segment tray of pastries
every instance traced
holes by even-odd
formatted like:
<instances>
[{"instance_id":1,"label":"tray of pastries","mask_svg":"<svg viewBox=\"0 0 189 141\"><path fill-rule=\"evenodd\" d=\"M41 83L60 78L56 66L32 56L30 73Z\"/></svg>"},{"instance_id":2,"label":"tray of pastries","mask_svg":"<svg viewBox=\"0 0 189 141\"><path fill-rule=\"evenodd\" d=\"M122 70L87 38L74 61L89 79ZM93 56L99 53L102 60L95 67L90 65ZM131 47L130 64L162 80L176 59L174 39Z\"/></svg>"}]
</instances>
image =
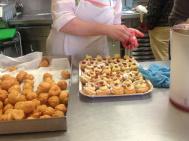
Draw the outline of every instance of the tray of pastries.
<instances>
[{"instance_id":1,"label":"tray of pastries","mask_svg":"<svg viewBox=\"0 0 189 141\"><path fill-rule=\"evenodd\" d=\"M147 95L151 93L153 89L153 86L150 81L145 79L139 71L138 68L138 63L133 57L125 56L122 58L118 55L114 55L114 57L106 57L98 56L94 57L90 56L86 56L85 59L80 62L79 67L79 91L81 95L91 98L104 97L119 97L136 96Z\"/></svg>"},{"instance_id":2,"label":"tray of pastries","mask_svg":"<svg viewBox=\"0 0 189 141\"><path fill-rule=\"evenodd\" d=\"M71 68L68 67L68 60L64 58L59 58L54 60L53 67L50 68L29 70L23 70L12 72L8 72L0 75L0 134L22 133L31 132L54 131L63 130L67 130L66 123L66 116L68 105L69 92L70 86ZM60 66L62 63L62 69L55 67L59 64Z\"/></svg>"}]
</instances>

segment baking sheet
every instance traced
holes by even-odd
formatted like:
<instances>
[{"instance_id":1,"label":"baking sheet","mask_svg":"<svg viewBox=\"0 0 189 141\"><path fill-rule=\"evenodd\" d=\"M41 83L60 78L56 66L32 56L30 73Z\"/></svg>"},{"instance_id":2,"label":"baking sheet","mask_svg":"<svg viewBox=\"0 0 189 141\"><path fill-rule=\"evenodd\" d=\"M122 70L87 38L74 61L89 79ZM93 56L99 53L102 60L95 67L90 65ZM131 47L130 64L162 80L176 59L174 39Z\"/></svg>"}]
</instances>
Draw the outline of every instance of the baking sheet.
<instances>
[{"instance_id":1,"label":"baking sheet","mask_svg":"<svg viewBox=\"0 0 189 141\"><path fill-rule=\"evenodd\" d=\"M144 93L129 94L115 95L111 94L113 95L105 95L101 96L97 95L89 95L85 94L82 90L82 84L80 80L79 81L79 93L83 96L90 98L106 98L121 97L126 97L139 96L143 96L148 95L153 91L153 87L152 83L148 80L146 80L147 83L150 89L146 92ZM81 76L82 72L80 68L80 65L79 67L79 78Z\"/></svg>"},{"instance_id":2,"label":"baking sheet","mask_svg":"<svg viewBox=\"0 0 189 141\"><path fill-rule=\"evenodd\" d=\"M4 134L21 133L36 132L53 131L57 131L61 130L63 131L67 130L66 117L67 119L66 115L63 117L57 118L51 117L53 118L43 119L32 119L28 120L26 119L22 120L4 121L0 121L0 134ZM52 58L52 61L50 66L48 67L30 70L26 70L27 73L34 75L35 79L34 77L35 82L34 85L34 90L36 90L38 85L42 82L43 76L43 74L47 72L52 74L55 81L56 82L60 80L61 76L61 74L60 74L63 69L71 72L71 66L69 60L66 58ZM16 70L18 71L1 73L1 75L5 74L9 74L13 76L17 76L15 75L20 71ZM68 86L67 90L70 91L70 79L67 80Z\"/></svg>"}]
</instances>

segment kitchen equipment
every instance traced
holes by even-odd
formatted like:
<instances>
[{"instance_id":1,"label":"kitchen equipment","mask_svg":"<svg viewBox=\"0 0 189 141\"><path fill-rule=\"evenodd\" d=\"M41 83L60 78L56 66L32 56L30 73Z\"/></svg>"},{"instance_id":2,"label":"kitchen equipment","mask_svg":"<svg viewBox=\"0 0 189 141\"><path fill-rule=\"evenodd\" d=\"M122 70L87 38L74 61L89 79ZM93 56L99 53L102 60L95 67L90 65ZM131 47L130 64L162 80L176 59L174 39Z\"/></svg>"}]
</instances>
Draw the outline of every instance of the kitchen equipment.
<instances>
[{"instance_id":1,"label":"kitchen equipment","mask_svg":"<svg viewBox=\"0 0 189 141\"><path fill-rule=\"evenodd\" d=\"M189 57L189 24L181 24L174 26L172 30L171 31L171 75L170 94L170 101L176 106L189 112L189 88L188 84L189 80L189 61L188 63Z\"/></svg>"},{"instance_id":2,"label":"kitchen equipment","mask_svg":"<svg viewBox=\"0 0 189 141\"><path fill-rule=\"evenodd\" d=\"M15 7L13 3L0 3L0 18L1 18L6 21L10 20L11 19L12 19L16 12Z\"/></svg>"},{"instance_id":3,"label":"kitchen equipment","mask_svg":"<svg viewBox=\"0 0 189 141\"><path fill-rule=\"evenodd\" d=\"M18 15L22 14L24 9L22 2L20 0L16 0L15 6L16 12Z\"/></svg>"}]
</instances>

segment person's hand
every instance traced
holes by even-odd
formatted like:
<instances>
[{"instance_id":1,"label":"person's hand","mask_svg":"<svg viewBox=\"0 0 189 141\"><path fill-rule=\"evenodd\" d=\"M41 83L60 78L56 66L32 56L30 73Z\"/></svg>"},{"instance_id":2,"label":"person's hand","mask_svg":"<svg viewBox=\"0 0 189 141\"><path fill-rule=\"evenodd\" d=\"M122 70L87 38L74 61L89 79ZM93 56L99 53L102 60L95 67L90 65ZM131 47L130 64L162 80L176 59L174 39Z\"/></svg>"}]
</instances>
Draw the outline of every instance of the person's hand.
<instances>
[{"instance_id":1,"label":"person's hand","mask_svg":"<svg viewBox=\"0 0 189 141\"><path fill-rule=\"evenodd\" d=\"M142 37L140 38L144 37L144 34L138 30L133 28L128 28L130 33L134 36L138 37Z\"/></svg>"},{"instance_id":2,"label":"person's hand","mask_svg":"<svg viewBox=\"0 0 189 141\"><path fill-rule=\"evenodd\" d=\"M130 33L131 34L129 38L124 40L122 43L123 47L131 50L137 47L139 46L137 45L139 45L136 37L144 37L144 34L136 29L132 28L128 28L128 29Z\"/></svg>"},{"instance_id":3,"label":"person's hand","mask_svg":"<svg viewBox=\"0 0 189 141\"><path fill-rule=\"evenodd\" d=\"M131 30L129 32L129 28L128 28L124 25L108 25L106 29L108 31L106 32L108 36L116 40L123 42L129 39L130 37L131 35L132 37L132 33L130 32ZM134 34L134 31L133 32Z\"/></svg>"}]
</instances>

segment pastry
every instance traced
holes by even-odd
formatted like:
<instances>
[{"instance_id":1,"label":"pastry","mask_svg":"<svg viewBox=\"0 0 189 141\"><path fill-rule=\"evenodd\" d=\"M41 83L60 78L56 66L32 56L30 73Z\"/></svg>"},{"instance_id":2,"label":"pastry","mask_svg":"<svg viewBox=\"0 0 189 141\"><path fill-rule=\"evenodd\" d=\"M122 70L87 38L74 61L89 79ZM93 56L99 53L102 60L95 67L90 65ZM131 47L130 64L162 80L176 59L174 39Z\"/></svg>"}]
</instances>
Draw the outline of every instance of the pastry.
<instances>
[{"instance_id":1,"label":"pastry","mask_svg":"<svg viewBox=\"0 0 189 141\"><path fill-rule=\"evenodd\" d=\"M51 96L50 98L49 96L48 103L49 105L53 107L57 107L55 106L59 105L60 101L58 96Z\"/></svg>"},{"instance_id":2,"label":"pastry","mask_svg":"<svg viewBox=\"0 0 189 141\"><path fill-rule=\"evenodd\" d=\"M63 112L66 113L67 109L65 105L64 104L60 104L56 106L55 109Z\"/></svg>"},{"instance_id":3,"label":"pastry","mask_svg":"<svg viewBox=\"0 0 189 141\"><path fill-rule=\"evenodd\" d=\"M27 101L28 100L32 100L37 98L37 94L36 93L31 91L32 92L27 93L26 96Z\"/></svg>"},{"instance_id":4,"label":"pastry","mask_svg":"<svg viewBox=\"0 0 189 141\"><path fill-rule=\"evenodd\" d=\"M66 70L62 70L61 75L63 79L69 79L70 77L70 72Z\"/></svg>"},{"instance_id":5,"label":"pastry","mask_svg":"<svg viewBox=\"0 0 189 141\"><path fill-rule=\"evenodd\" d=\"M1 85L1 89L6 90L7 90L13 86L14 85L18 85L19 84L17 80L15 78L12 77L2 80Z\"/></svg>"},{"instance_id":6,"label":"pastry","mask_svg":"<svg viewBox=\"0 0 189 141\"><path fill-rule=\"evenodd\" d=\"M44 93L49 92L50 88L51 88L51 84L47 82L42 82L42 84L41 82L37 88L37 92L40 93Z\"/></svg>"},{"instance_id":7,"label":"pastry","mask_svg":"<svg viewBox=\"0 0 189 141\"><path fill-rule=\"evenodd\" d=\"M102 96L105 95L109 95L111 93L110 89L106 86L102 86L101 88L100 86L98 90L96 90L96 95Z\"/></svg>"},{"instance_id":8,"label":"pastry","mask_svg":"<svg viewBox=\"0 0 189 141\"><path fill-rule=\"evenodd\" d=\"M114 95L120 95L124 94L124 88L121 86L113 86L111 90L111 93Z\"/></svg>"},{"instance_id":9,"label":"pastry","mask_svg":"<svg viewBox=\"0 0 189 141\"><path fill-rule=\"evenodd\" d=\"M39 100L41 104L46 104L48 101L49 96L48 93L39 93L38 96L38 100Z\"/></svg>"},{"instance_id":10,"label":"pastry","mask_svg":"<svg viewBox=\"0 0 189 141\"><path fill-rule=\"evenodd\" d=\"M44 115L48 115L52 116L55 112L55 110L51 107L47 107L43 113Z\"/></svg>"},{"instance_id":11,"label":"pastry","mask_svg":"<svg viewBox=\"0 0 189 141\"><path fill-rule=\"evenodd\" d=\"M85 84L91 80L91 77L85 74L84 74L80 76L80 80L82 84Z\"/></svg>"},{"instance_id":12,"label":"pastry","mask_svg":"<svg viewBox=\"0 0 189 141\"><path fill-rule=\"evenodd\" d=\"M4 102L0 101L0 109L4 108L3 107L3 103Z\"/></svg>"},{"instance_id":13,"label":"pastry","mask_svg":"<svg viewBox=\"0 0 189 141\"><path fill-rule=\"evenodd\" d=\"M24 71L20 71L16 76L16 79L19 80L17 81L21 83L25 78L25 77L27 74L28 73Z\"/></svg>"},{"instance_id":14,"label":"pastry","mask_svg":"<svg viewBox=\"0 0 189 141\"><path fill-rule=\"evenodd\" d=\"M67 104L69 95L67 91L61 91L60 95L59 96L60 102L64 104Z\"/></svg>"},{"instance_id":15,"label":"pastry","mask_svg":"<svg viewBox=\"0 0 189 141\"><path fill-rule=\"evenodd\" d=\"M148 91L149 89L148 85L146 81L137 81L133 83L135 84L134 85L137 93L144 93Z\"/></svg>"},{"instance_id":16,"label":"pastry","mask_svg":"<svg viewBox=\"0 0 189 141\"><path fill-rule=\"evenodd\" d=\"M53 85L52 86L49 90L49 96L58 96L60 94L61 90L59 86L55 84Z\"/></svg>"},{"instance_id":17,"label":"pastry","mask_svg":"<svg viewBox=\"0 0 189 141\"><path fill-rule=\"evenodd\" d=\"M34 102L32 101L20 101L22 102L17 102L15 105L15 109L19 109L24 111L25 114L27 114L31 113L35 110L36 106Z\"/></svg>"},{"instance_id":18,"label":"pastry","mask_svg":"<svg viewBox=\"0 0 189 141\"><path fill-rule=\"evenodd\" d=\"M14 92L9 93L8 98L8 102L14 105L15 104L20 101L25 101L26 100L25 96L20 94L20 93L16 91L12 91Z\"/></svg>"},{"instance_id":19,"label":"pastry","mask_svg":"<svg viewBox=\"0 0 189 141\"><path fill-rule=\"evenodd\" d=\"M39 67L48 67L49 66L49 62L48 58L42 58L41 63L40 61Z\"/></svg>"},{"instance_id":20,"label":"pastry","mask_svg":"<svg viewBox=\"0 0 189 141\"><path fill-rule=\"evenodd\" d=\"M133 84L127 84L124 88L124 93L127 94L135 94L136 92L135 88Z\"/></svg>"},{"instance_id":21,"label":"pastry","mask_svg":"<svg viewBox=\"0 0 189 141\"><path fill-rule=\"evenodd\" d=\"M43 75L43 79L45 82L45 79L50 78L52 81L53 77L52 74L48 73L44 73Z\"/></svg>"},{"instance_id":22,"label":"pastry","mask_svg":"<svg viewBox=\"0 0 189 141\"><path fill-rule=\"evenodd\" d=\"M1 90L0 88L0 101L4 101L8 96L8 92L5 90Z\"/></svg>"},{"instance_id":23,"label":"pastry","mask_svg":"<svg viewBox=\"0 0 189 141\"><path fill-rule=\"evenodd\" d=\"M55 117L64 117L64 112L57 110L56 110L52 116Z\"/></svg>"},{"instance_id":24,"label":"pastry","mask_svg":"<svg viewBox=\"0 0 189 141\"><path fill-rule=\"evenodd\" d=\"M96 88L91 86L84 86L83 88L83 92L87 95L96 95Z\"/></svg>"},{"instance_id":25,"label":"pastry","mask_svg":"<svg viewBox=\"0 0 189 141\"><path fill-rule=\"evenodd\" d=\"M11 67L7 67L6 70L10 72L15 71L17 69L16 66L9 66Z\"/></svg>"}]
</instances>

